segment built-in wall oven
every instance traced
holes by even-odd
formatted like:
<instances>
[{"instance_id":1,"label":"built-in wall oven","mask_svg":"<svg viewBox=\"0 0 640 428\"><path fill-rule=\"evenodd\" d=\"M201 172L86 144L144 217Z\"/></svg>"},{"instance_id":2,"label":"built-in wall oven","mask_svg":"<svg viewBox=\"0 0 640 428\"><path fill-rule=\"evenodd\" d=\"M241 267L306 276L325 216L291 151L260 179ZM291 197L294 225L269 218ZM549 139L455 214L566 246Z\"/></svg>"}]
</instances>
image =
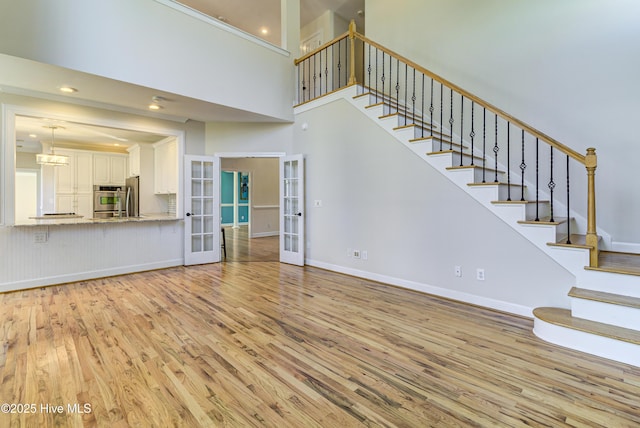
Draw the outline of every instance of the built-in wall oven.
<instances>
[{"instance_id":1,"label":"built-in wall oven","mask_svg":"<svg viewBox=\"0 0 640 428\"><path fill-rule=\"evenodd\" d=\"M94 218L106 218L122 216L122 211L126 208L124 207L125 197L125 191L123 190L123 186L106 186L94 185Z\"/></svg>"}]
</instances>

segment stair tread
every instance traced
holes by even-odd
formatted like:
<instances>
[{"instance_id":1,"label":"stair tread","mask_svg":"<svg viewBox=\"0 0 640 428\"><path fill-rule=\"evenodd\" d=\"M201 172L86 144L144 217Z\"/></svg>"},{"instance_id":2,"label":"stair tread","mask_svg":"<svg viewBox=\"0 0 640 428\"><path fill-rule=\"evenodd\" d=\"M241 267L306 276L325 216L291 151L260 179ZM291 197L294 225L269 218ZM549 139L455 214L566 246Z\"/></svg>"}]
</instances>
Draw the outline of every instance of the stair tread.
<instances>
[{"instance_id":1,"label":"stair tread","mask_svg":"<svg viewBox=\"0 0 640 428\"><path fill-rule=\"evenodd\" d=\"M546 217L541 217L538 221L534 220L524 220L518 221L519 224L548 225L559 225L565 223L567 220L567 218L559 217L554 217L553 221L550 220L552 219L548 216Z\"/></svg>"},{"instance_id":2,"label":"stair tread","mask_svg":"<svg viewBox=\"0 0 640 428\"><path fill-rule=\"evenodd\" d=\"M360 94L358 94L352 97L352 99L356 99L361 98L367 96L374 95L370 92L364 92Z\"/></svg>"},{"instance_id":3,"label":"stair tread","mask_svg":"<svg viewBox=\"0 0 640 428\"><path fill-rule=\"evenodd\" d=\"M509 184L505 182L501 182L487 181L488 182L480 183L469 183L466 185L471 186L493 186L497 185L501 186L505 186L509 185L513 187L522 187L522 185L513 183Z\"/></svg>"},{"instance_id":4,"label":"stair tread","mask_svg":"<svg viewBox=\"0 0 640 428\"><path fill-rule=\"evenodd\" d=\"M450 154L457 155L458 159L460 156L460 151L456 150L448 149L450 150L445 150L429 152L427 154L428 156L432 156L444 154ZM482 161L484 159L483 158L479 156L473 155L474 159ZM464 152L463 151L462 155L467 158L470 158L472 155Z\"/></svg>"},{"instance_id":5,"label":"stair tread","mask_svg":"<svg viewBox=\"0 0 640 428\"><path fill-rule=\"evenodd\" d=\"M473 169L483 169L483 167L482 166L474 165L464 165L462 166L454 166L448 167L445 169L450 170L454 170ZM484 167L484 171L491 172L495 173L496 171L495 169ZM496 172L504 174L506 172L499 170ZM476 183L472 183L470 184L474 184Z\"/></svg>"},{"instance_id":6,"label":"stair tread","mask_svg":"<svg viewBox=\"0 0 640 428\"><path fill-rule=\"evenodd\" d=\"M622 295L599 291L573 287L568 294L570 297L607 303L630 307L640 309L640 298L636 297Z\"/></svg>"},{"instance_id":7,"label":"stair tread","mask_svg":"<svg viewBox=\"0 0 640 428\"><path fill-rule=\"evenodd\" d=\"M424 137L420 137L408 140L410 143L414 143L423 142L427 140L432 140L441 141L446 144L450 144L449 140L452 136L443 134L434 130L433 135L429 135ZM460 147L460 144L453 142L453 146ZM468 146L462 146L467 150Z\"/></svg>"},{"instance_id":8,"label":"stair tread","mask_svg":"<svg viewBox=\"0 0 640 428\"><path fill-rule=\"evenodd\" d=\"M383 105L384 105L384 102L377 102L379 103L372 104L365 106L366 109L373 108Z\"/></svg>"},{"instance_id":9,"label":"stair tread","mask_svg":"<svg viewBox=\"0 0 640 428\"><path fill-rule=\"evenodd\" d=\"M600 271L623 274L640 276L640 254L629 253L608 251L601 251L599 254L599 258L598 267L587 267L584 269L591 270Z\"/></svg>"},{"instance_id":10,"label":"stair tread","mask_svg":"<svg viewBox=\"0 0 640 428\"><path fill-rule=\"evenodd\" d=\"M547 204L551 202L547 200L541 200L537 201L533 200L510 200L512 201L506 200L496 200L498 201L493 201L490 203L495 204L509 204L518 205L537 204L536 203Z\"/></svg>"},{"instance_id":11,"label":"stair tread","mask_svg":"<svg viewBox=\"0 0 640 428\"><path fill-rule=\"evenodd\" d=\"M567 243L567 239L566 237L557 242L553 243L549 243L546 245L551 246L566 247L579 248L590 249L593 247L586 244L586 235L582 234L571 234L570 243Z\"/></svg>"},{"instance_id":12,"label":"stair tread","mask_svg":"<svg viewBox=\"0 0 640 428\"><path fill-rule=\"evenodd\" d=\"M418 123L413 122L415 123L409 123L393 128L394 132L395 131L401 130L413 127L421 128L426 130L427 128L431 129L436 127L436 125L430 124L426 122ZM389 117L393 115L398 115L398 113L394 113L392 114L380 117L381 119L387 117Z\"/></svg>"},{"instance_id":13,"label":"stair tread","mask_svg":"<svg viewBox=\"0 0 640 428\"><path fill-rule=\"evenodd\" d=\"M535 317L543 321L560 326L608 338L640 345L640 332L632 329L624 328L602 323L574 317L571 316L571 311L567 309L546 307L543 307L534 309L533 313Z\"/></svg>"}]
</instances>

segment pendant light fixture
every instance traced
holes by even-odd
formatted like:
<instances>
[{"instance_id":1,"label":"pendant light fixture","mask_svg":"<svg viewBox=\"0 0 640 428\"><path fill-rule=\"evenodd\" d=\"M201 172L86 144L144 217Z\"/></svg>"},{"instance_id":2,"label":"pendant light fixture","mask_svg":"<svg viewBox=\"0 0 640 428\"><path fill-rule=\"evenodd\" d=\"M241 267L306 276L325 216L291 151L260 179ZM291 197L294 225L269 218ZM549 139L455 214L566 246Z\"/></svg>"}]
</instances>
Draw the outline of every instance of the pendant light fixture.
<instances>
[{"instance_id":1,"label":"pendant light fixture","mask_svg":"<svg viewBox=\"0 0 640 428\"><path fill-rule=\"evenodd\" d=\"M67 166L69 163L69 157L64 155L59 155L55 154L54 139L54 131L60 127L52 125L45 128L51 128L51 135L52 133L51 141L50 154L41 153L36 155L36 162L42 165L63 166Z\"/></svg>"}]
</instances>

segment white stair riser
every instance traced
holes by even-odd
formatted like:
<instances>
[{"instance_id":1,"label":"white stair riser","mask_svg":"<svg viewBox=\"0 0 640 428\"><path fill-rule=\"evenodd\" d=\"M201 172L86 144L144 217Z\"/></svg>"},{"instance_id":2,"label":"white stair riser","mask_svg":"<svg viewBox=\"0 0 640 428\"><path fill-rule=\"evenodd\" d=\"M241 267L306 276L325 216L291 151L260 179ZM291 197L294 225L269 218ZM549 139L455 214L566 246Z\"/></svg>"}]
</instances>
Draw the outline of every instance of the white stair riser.
<instances>
[{"instance_id":1,"label":"white stair riser","mask_svg":"<svg viewBox=\"0 0 640 428\"><path fill-rule=\"evenodd\" d=\"M640 345L591 334L551 324L536 318L534 321L534 334L545 341L565 347L636 366L640 366Z\"/></svg>"},{"instance_id":2,"label":"white stair riser","mask_svg":"<svg viewBox=\"0 0 640 428\"><path fill-rule=\"evenodd\" d=\"M572 316L575 317L612 325L629 329L640 330L640 309L631 307L584 299L576 298L572 298L571 308Z\"/></svg>"},{"instance_id":3,"label":"white stair riser","mask_svg":"<svg viewBox=\"0 0 640 428\"><path fill-rule=\"evenodd\" d=\"M577 284L582 288L591 290L600 291L627 296L640 298L640 276L632 275L623 275L607 272L588 270L584 270L578 273L577 278Z\"/></svg>"},{"instance_id":4,"label":"white stair riser","mask_svg":"<svg viewBox=\"0 0 640 428\"><path fill-rule=\"evenodd\" d=\"M504 213L517 211L518 215L515 221L526 220L535 220L537 214L539 219L549 215L549 203L540 203L536 209L536 203L528 203L526 204L494 204L495 208L499 208L505 212Z\"/></svg>"}]
</instances>

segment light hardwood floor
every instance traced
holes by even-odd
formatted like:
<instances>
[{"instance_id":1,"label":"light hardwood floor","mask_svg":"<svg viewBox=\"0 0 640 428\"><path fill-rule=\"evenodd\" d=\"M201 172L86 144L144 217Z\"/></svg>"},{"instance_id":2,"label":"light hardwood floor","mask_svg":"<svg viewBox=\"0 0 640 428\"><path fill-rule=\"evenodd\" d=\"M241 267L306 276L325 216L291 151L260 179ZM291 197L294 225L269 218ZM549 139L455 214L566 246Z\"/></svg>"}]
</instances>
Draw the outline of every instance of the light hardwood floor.
<instances>
[{"instance_id":1,"label":"light hardwood floor","mask_svg":"<svg viewBox=\"0 0 640 428\"><path fill-rule=\"evenodd\" d=\"M640 369L554 346L538 339L531 333L532 321L310 267L301 268L270 261L251 263L230 260L224 263L162 270L11 293L0 294L0 373L2 402L38 406L33 414L0 414L0 427L94 426L113 427L331 427L528 426L631 427L640 424ZM69 412L68 405L89 403L90 413ZM58 404L64 407L64 413L51 413Z\"/></svg>"}]
</instances>

